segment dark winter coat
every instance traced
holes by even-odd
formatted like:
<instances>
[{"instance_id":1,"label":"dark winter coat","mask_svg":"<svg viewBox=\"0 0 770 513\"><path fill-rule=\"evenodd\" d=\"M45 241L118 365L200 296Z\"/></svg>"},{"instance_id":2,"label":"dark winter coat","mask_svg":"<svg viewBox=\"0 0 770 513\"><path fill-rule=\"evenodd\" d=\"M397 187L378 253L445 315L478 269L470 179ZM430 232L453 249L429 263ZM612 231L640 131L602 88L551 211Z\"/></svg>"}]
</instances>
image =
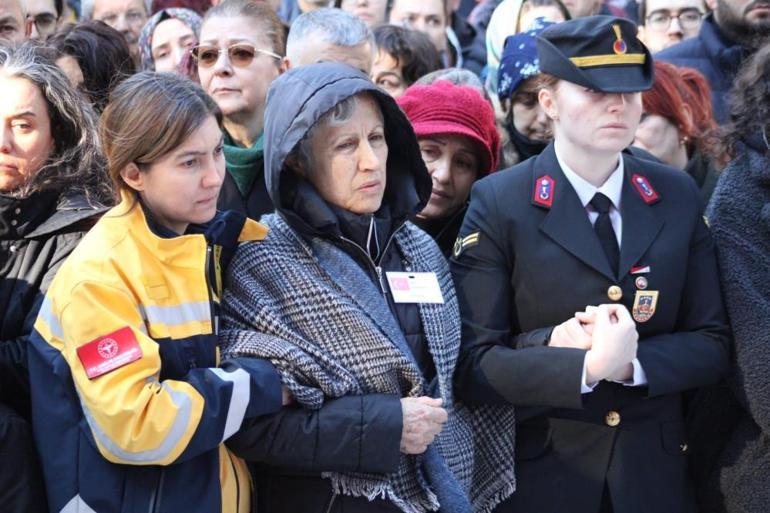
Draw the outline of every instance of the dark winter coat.
<instances>
[{"instance_id":1,"label":"dark winter coat","mask_svg":"<svg viewBox=\"0 0 770 513\"><path fill-rule=\"evenodd\" d=\"M719 511L755 513L770 511L770 392L770 267L770 161L765 144L759 136L742 144L735 160L722 172L707 212L713 236L717 247L726 304L734 335L734 362L728 380L745 412L736 419L735 415L724 416L724 408L716 405L713 419L721 424L736 423L721 455L713 484L718 485L718 493L711 493L711 501L705 511ZM725 510L719 503L723 498ZM722 443L715 439L711 444Z\"/></svg>"},{"instance_id":2,"label":"dark winter coat","mask_svg":"<svg viewBox=\"0 0 770 513\"><path fill-rule=\"evenodd\" d=\"M226 172L224 180L217 203L217 209L221 211L232 210L241 213L254 220L259 220L262 215L269 213L273 211L273 206L265 186L264 175L262 169L264 160L260 159L257 165L258 169L258 176L254 181L248 195L245 197L241 194L234 180L228 171Z\"/></svg>"},{"instance_id":3,"label":"dark winter coat","mask_svg":"<svg viewBox=\"0 0 770 513\"><path fill-rule=\"evenodd\" d=\"M45 491L30 426L30 392L27 368L27 343L45 292L59 267L102 211L90 205L81 197L64 197L54 192L36 193L26 200L0 195L0 463L0 511L21 511L32 513L46 511Z\"/></svg>"},{"instance_id":4,"label":"dark winter coat","mask_svg":"<svg viewBox=\"0 0 770 513\"><path fill-rule=\"evenodd\" d=\"M486 65L486 54L485 33L475 28L464 18L454 13L451 22L451 29L456 37L460 47L458 49L450 38L451 50L455 56L455 63L457 63L456 55L459 49L462 59L462 67L473 72L479 76Z\"/></svg>"},{"instance_id":5,"label":"dark winter coat","mask_svg":"<svg viewBox=\"0 0 770 513\"><path fill-rule=\"evenodd\" d=\"M400 397L382 394L342 397L325 403L319 411L290 406L277 414L249 422L227 443L238 455L257 464L252 468L257 486L258 510L267 513L306 511L326 505L333 495L329 481L321 479L321 471L390 473L397 471L402 427ZM296 176L281 176L286 157L313 122L310 111L301 114L278 108L269 99L265 117L277 118L266 124L266 140L266 178L269 194L278 212L296 232L306 237L320 236L338 245L357 261L375 283L384 283L384 271L404 271L396 246L387 242L391 233L381 233L381 245L387 249L376 267L363 249L364 241L347 242L358 238L352 234L343 235L339 211L328 207L311 185ZM419 182L407 171L398 187L405 194L392 195L400 204L388 215L391 231L424 206L432 188L426 172ZM421 334L422 326L416 305L396 305L391 302L391 306L413 351L424 346ZM399 511L392 505L380 499L371 503L372 511ZM334 499L334 507L350 509L349 499L341 496ZM304 477L303 493L299 494L293 484L298 477ZM396 191L397 173L388 175L389 186ZM426 352L418 361L431 360ZM296 115L297 119L309 118L301 122L289 120ZM270 488L259 489L260 483ZM346 96L340 89L340 98ZM278 94L274 89L270 96Z\"/></svg>"},{"instance_id":6,"label":"dark winter coat","mask_svg":"<svg viewBox=\"0 0 770 513\"><path fill-rule=\"evenodd\" d=\"M287 323L287 330L314 341L328 343L306 323L322 323L325 315L343 332L359 324L358 316L380 316L379 304L372 313L361 309L358 299L376 290L388 298L384 316L395 319L400 332L393 344L403 335L412 358L427 384L436 373L434 353L428 350L427 333L435 333L435 318L427 317L432 324L423 327L423 304L394 304L385 275L387 271L411 271L413 263L435 271L448 299L452 294L448 267L431 240L408 222L428 201L432 186L409 123L392 100L381 95L364 76L349 66L324 64L283 76L268 92L265 139L266 183L278 215L265 218L271 229L266 246L245 248L235 258L224 299L225 313L223 340L228 351L241 347L238 331L251 326L251 319L244 319L243 306L247 294L249 261L258 249L264 254L255 258L277 269L284 265L283 255L295 245L296 263L271 283L294 280L299 272L305 287L288 286L296 292L269 291L264 302L270 313L258 316ZM253 462L259 512L335 511L377 512L401 510L382 498L369 501L333 492L331 482L320 473L400 474L405 461L399 450L402 429L401 394L369 393L325 399L320 409L287 406L281 413L248 423L227 443L237 454ZM323 112L346 97L369 90L383 110L388 147L387 184L383 205L375 214L381 252L379 257L371 255L357 220L325 202L311 185L285 165L287 157ZM304 246L344 256L347 272L343 280L326 281L335 273L322 263L325 272L318 277L304 257ZM306 319L300 295L332 286L332 298L323 296L311 319ZM362 325L357 339L361 345L377 333ZM422 247L420 260L405 250L404 240ZM442 327L444 342L451 345L451 322ZM354 306L354 314L341 309L341 304ZM269 276L271 271L267 268L259 274ZM375 293L376 304L383 298Z\"/></svg>"},{"instance_id":7,"label":"dark winter coat","mask_svg":"<svg viewBox=\"0 0 770 513\"><path fill-rule=\"evenodd\" d=\"M694 68L703 74L709 83L711 89L714 114L717 123L722 124L728 121L727 95L732 86L739 67L748 53L741 45L729 40L720 30L714 19L713 13L705 17L697 37L690 38L663 50L655 54L655 58L678 66Z\"/></svg>"},{"instance_id":8,"label":"dark winter coat","mask_svg":"<svg viewBox=\"0 0 770 513\"><path fill-rule=\"evenodd\" d=\"M102 211L91 206L81 197L60 197L58 193L38 193L27 199L18 199L0 195L0 304L0 402L10 405L23 417L29 419L29 388L27 372L26 343L45 292L62 262L74 248Z\"/></svg>"},{"instance_id":9,"label":"dark winter coat","mask_svg":"<svg viewBox=\"0 0 770 513\"><path fill-rule=\"evenodd\" d=\"M446 218L434 220L430 220L419 218L415 219L415 224L431 236L436 242L446 258L450 257L463 221L464 216L467 210L467 204Z\"/></svg>"}]
</instances>

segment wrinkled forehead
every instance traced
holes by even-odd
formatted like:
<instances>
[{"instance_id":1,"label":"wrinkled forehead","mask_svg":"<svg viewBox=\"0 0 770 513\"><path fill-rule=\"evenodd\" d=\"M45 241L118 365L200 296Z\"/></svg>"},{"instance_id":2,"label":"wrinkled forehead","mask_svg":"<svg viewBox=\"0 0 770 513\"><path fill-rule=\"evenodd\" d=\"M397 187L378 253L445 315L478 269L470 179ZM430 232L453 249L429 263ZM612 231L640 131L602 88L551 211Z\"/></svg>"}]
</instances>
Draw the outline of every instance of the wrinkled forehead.
<instances>
[{"instance_id":1,"label":"wrinkled forehead","mask_svg":"<svg viewBox=\"0 0 770 513\"><path fill-rule=\"evenodd\" d=\"M24 10L21 1L23 0L2 0L0 3L0 20L8 18L11 18L17 22L20 23L24 21Z\"/></svg>"}]
</instances>

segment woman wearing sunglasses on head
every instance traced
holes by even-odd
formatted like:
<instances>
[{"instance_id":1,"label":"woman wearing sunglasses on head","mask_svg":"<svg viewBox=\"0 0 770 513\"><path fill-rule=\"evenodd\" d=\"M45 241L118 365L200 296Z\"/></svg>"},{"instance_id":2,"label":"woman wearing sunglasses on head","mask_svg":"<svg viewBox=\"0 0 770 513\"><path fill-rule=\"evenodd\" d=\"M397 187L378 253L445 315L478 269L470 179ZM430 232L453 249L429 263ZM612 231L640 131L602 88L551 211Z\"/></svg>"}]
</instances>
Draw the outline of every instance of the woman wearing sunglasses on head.
<instances>
[{"instance_id":1,"label":"woman wearing sunglasses on head","mask_svg":"<svg viewBox=\"0 0 770 513\"><path fill-rule=\"evenodd\" d=\"M201 85L216 102L224 114L225 159L227 171L218 204L219 210L232 209L256 219L274 209L265 185L263 166L263 116L267 91L272 81L284 71L281 59L285 51L284 27L268 4L249 0L227 0L207 12L201 29L199 45L192 50L197 63Z\"/></svg>"}]
</instances>

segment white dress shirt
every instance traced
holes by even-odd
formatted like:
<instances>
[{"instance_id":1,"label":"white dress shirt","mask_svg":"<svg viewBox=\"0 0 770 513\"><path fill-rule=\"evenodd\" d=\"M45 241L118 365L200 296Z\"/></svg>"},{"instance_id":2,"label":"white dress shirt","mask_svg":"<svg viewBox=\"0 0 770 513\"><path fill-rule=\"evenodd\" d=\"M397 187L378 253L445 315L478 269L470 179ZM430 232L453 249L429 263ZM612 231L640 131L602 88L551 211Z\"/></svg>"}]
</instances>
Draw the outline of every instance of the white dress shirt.
<instances>
[{"instance_id":1,"label":"white dress shirt","mask_svg":"<svg viewBox=\"0 0 770 513\"><path fill-rule=\"evenodd\" d=\"M603 184L598 188L573 171L560 156L558 141L554 141L554 147L557 160L565 176L574 189L587 213L590 222L593 226L600 214L589 204L596 193L602 193L612 202L608 214L620 249L622 241L622 217L620 212L624 170L622 155L618 154L618 165ZM632 361L633 371L632 380L616 381L627 386L642 386L647 384L646 374L637 358ZM597 383L586 384L586 360L584 360L581 384L581 393L587 393L592 392Z\"/></svg>"}]
</instances>

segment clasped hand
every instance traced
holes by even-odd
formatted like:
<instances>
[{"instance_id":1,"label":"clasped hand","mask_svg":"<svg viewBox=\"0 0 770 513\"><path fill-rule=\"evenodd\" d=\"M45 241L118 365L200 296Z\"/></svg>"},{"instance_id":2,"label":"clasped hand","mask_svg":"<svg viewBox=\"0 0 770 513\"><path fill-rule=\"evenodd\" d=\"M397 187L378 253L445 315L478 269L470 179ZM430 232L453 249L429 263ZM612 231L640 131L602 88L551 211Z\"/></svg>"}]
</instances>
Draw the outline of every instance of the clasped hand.
<instances>
[{"instance_id":1,"label":"clasped hand","mask_svg":"<svg viewBox=\"0 0 770 513\"><path fill-rule=\"evenodd\" d=\"M638 334L635 323L626 308L620 304L604 304L597 307L587 307L585 312L577 312L574 317L555 327L550 338L548 345L552 347L568 347L588 350L586 357L586 383L594 383L603 380L623 381L633 377L633 366L631 362L636 358L638 343Z\"/></svg>"}]
</instances>

